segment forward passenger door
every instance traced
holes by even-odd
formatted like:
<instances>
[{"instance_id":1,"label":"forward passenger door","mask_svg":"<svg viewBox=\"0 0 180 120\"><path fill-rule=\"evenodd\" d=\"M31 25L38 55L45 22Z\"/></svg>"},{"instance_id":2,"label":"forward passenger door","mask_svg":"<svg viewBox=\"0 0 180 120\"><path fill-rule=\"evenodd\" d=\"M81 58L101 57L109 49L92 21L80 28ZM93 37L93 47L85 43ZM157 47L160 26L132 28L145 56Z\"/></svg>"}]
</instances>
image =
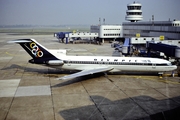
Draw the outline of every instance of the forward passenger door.
<instances>
[{"instance_id":1,"label":"forward passenger door","mask_svg":"<svg viewBox=\"0 0 180 120\"><path fill-rule=\"evenodd\" d=\"M156 68L156 64L152 64L152 68L155 69Z\"/></svg>"}]
</instances>

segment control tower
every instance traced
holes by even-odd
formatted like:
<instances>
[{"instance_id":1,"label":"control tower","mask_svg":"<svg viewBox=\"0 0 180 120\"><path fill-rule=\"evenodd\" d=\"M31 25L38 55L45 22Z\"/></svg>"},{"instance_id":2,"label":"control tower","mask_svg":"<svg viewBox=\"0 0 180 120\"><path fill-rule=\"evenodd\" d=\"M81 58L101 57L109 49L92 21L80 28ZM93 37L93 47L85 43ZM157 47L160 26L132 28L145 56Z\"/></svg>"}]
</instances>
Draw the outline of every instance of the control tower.
<instances>
[{"instance_id":1,"label":"control tower","mask_svg":"<svg viewBox=\"0 0 180 120\"><path fill-rule=\"evenodd\" d=\"M133 2L135 3L133 3L127 5L128 11L127 9L126 13L127 14L125 18L127 21L135 22L143 20L142 12L141 8L141 4L139 3Z\"/></svg>"}]
</instances>

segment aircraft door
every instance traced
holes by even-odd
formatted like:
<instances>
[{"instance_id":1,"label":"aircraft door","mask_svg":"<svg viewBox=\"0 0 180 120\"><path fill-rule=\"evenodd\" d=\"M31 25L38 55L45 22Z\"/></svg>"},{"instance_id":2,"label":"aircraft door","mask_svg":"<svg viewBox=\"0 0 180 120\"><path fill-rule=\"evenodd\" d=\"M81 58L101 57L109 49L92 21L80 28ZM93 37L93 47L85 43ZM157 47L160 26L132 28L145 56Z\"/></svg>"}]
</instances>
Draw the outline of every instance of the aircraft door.
<instances>
[{"instance_id":1,"label":"aircraft door","mask_svg":"<svg viewBox=\"0 0 180 120\"><path fill-rule=\"evenodd\" d=\"M107 66L108 64L108 62L103 61L99 61L98 65L99 64L101 66Z\"/></svg>"},{"instance_id":2,"label":"aircraft door","mask_svg":"<svg viewBox=\"0 0 180 120\"><path fill-rule=\"evenodd\" d=\"M71 60L68 60L68 66L71 66Z\"/></svg>"},{"instance_id":3,"label":"aircraft door","mask_svg":"<svg viewBox=\"0 0 180 120\"><path fill-rule=\"evenodd\" d=\"M155 69L156 68L156 64L152 64L152 68Z\"/></svg>"},{"instance_id":4,"label":"aircraft door","mask_svg":"<svg viewBox=\"0 0 180 120\"><path fill-rule=\"evenodd\" d=\"M109 61L105 62L105 65L108 66L109 65Z\"/></svg>"},{"instance_id":5,"label":"aircraft door","mask_svg":"<svg viewBox=\"0 0 180 120\"><path fill-rule=\"evenodd\" d=\"M103 63L102 61L98 61L98 63L101 67Z\"/></svg>"}]
</instances>

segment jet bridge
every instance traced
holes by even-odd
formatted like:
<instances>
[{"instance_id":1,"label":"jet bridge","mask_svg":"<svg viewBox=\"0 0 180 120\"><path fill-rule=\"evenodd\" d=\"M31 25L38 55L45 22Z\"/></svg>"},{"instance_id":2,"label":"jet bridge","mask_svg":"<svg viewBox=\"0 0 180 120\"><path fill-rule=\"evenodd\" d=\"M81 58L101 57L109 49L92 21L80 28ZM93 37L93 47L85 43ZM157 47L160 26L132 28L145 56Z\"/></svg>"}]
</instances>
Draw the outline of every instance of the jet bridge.
<instances>
[{"instance_id":1,"label":"jet bridge","mask_svg":"<svg viewBox=\"0 0 180 120\"><path fill-rule=\"evenodd\" d=\"M169 57L178 58L179 60L180 56L180 47L179 47L175 45L170 45L159 42L160 43L156 43L153 41L147 41L147 42L146 46L148 50L148 54L150 57L150 52L151 50L156 51L163 52L169 59Z\"/></svg>"},{"instance_id":2,"label":"jet bridge","mask_svg":"<svg viewBox=\"0 0 180 120\"><path fill-rule=\"evenodd\" d=\"M132 37L130 38L125 38L124 43L122 47L122 54L124 55L128 55L132 54L134 50L139 51L146 51L146 47L145 46L147 41L151 41L151 40L155 41L159 41L159 37Z\"/></svg>"},{"instance_id":3,"label":"jet bridge","mask_svg":"<svg viewBox=\"0 0 180 120\"><path fill-rule=\"evenodd\" d=\"M123 43L122 49L122 53L123 55L127 55L130 54L130 45L131 47L130 42L130 38L125 38L124 45Z\"/></svg>"},{"instance_id":4,"label":"jet bridge","mask_svg":"<svg viewBox=\"0 0 180 120\"><path fill-rule=\"evenodd\" d=\"M56 37L59 41L59 42L63 41L61 42L64 43L64 39L66 34L69 34L73 32L57 32L59 33L54 33L54 37Z\"/></svg>"},{"instance_id":5,"label":"jet bridge","mask_svg":"<svg viewBox=\"0 0 180 120\"><path fill-rule=\"evenodd\" d=\"M98 37L98 33L83 32L71 33L73 32L57 32L59 33L54 33L54 37L56 37L59 41L60 43L62 41L64 44L64 37L66 41L65 40L66 45L71 39L72 41L72 38L91 38L89 39L93 38L93 39Z\"/></svg>"},{"instance_id":6,"label":"jet bridge","mask_svg":"<svg viewBox=\"0 0 180 120\"><path fill-rule=\"evenodd\" d=\"M144 50L145 52L144 54L149 56L153 55L151 51L155 51L155 52L154 56L157 52L162 53L164 53L167 58L172 57L170 58L180 59L180 40L166 40L160 41L158 37L147 37L142 38L125 38L124 45L123 43L122 50L122 54L125 55L129 55L133 53L133 49L134 51L136 47L136 49L142 51ZM147 54L146 52L147 49ZM144 48L143 47L144 45Z\"/></svg>"},{"instance_id":7,"label":"jet bridge","mask_svg":"<svg viewBox=\"0 0 180 120\"><path fill-rule=\"evenodd\" d=\"M98 37L98 33L82 32L78 32L76 33L69 33L65 34L66 40L66 45L68 43L70 39L75 38L91 38L89 39L93 38L93 39Z\"/></svg>"}]
</instances>

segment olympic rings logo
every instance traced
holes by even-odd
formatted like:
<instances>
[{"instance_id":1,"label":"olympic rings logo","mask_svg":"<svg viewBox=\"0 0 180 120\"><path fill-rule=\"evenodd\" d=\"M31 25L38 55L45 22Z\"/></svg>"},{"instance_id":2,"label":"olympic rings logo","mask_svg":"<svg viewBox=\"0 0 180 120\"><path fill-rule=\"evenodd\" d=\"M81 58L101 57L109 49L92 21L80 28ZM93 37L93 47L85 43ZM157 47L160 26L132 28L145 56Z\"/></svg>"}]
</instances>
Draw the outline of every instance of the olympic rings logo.
<instances>
[{"instance_id":1,"label":"olympic rings logo","mask_svg":"<svg viewBox=\"0 0 180 120\"><path fill-rule=\"evenodd\" d=\"M31 49L32 54L36 57L42 57L43 55L43 53L36 44L37 43L32 42L30 45L30 47L32 50Z\"/></svg>"}]
</instances>

